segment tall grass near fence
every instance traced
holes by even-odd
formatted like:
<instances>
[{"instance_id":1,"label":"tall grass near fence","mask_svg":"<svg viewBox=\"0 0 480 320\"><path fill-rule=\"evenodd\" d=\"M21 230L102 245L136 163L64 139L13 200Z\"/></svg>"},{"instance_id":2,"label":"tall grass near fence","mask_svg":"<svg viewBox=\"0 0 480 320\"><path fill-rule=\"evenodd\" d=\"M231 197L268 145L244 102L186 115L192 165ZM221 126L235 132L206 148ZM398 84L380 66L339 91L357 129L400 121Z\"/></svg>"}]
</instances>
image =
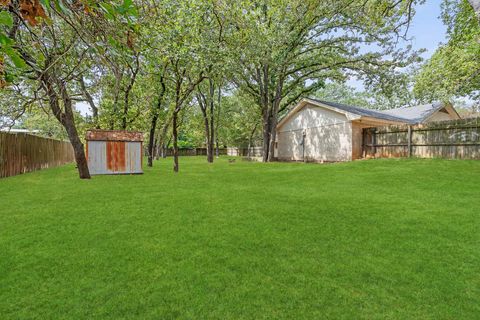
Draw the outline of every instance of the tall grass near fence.
<instances>
[{"instance_id":1,"label":"tall grass near fence","mask_svg":"<svg viewBox=\"0 0 480 320\"><path fill-rule=\"evenodd\" d=\"M11 176L33 171L57 166L74 161L74 153L71 144L68 142L45 138L23 133L10 133L0 132L0 178Z\"/></svg>"}]
</instances>

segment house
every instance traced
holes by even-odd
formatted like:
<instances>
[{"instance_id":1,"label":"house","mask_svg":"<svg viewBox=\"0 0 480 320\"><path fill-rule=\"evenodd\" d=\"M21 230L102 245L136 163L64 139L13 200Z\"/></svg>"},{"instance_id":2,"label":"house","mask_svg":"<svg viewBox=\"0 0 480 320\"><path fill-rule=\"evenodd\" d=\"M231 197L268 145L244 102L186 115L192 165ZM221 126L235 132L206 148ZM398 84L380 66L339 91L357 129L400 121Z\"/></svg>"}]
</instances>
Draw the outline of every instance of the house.
<instances>
[{"instance_id":1,"label":"house","mask_svg":"<svg viewBox=\"0 0 480 320\"><path fill-rule=\"evenodd\" d=\"M392 125L415 124L455 119L461 119L453 106L436 103L406 108L401 108L383 111L366 109L337 103L310 99L304 99L281 120L277 127L277 136L275 146L275 155L278 160L285 161L315 161L324 162L347 161L362 158L363 129L373 127Z\"/></svg>"}]
</instances>

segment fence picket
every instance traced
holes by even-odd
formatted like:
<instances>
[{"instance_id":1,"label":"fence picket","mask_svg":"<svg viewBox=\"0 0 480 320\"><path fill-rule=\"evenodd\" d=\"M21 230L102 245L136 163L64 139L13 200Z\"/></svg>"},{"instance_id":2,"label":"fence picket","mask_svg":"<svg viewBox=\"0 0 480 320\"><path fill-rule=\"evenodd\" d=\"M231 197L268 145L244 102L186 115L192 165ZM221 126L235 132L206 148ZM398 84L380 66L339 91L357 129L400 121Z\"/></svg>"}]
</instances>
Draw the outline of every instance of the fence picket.
<instances>
[{"instance_id":1,"label":"fence picket","mask_svg":"<svg viewBox=\"0 0 480 320\"><path fill-rule=\"evenodd\" d=\"M364 154L368 157L406 157L411 153L412 157L429 158L470 159L480 159L480 118L466 119L436 122L411 126L411 131L408 125L400 125L374 128L364 129L364 136L372 135L371 143L364 144Z\"/></svg>"},{"instance_id":2,"label":"fence picket","mask_svg":"<svg viewBox=\"0 0 480 320\"><path fill-rule=\"evenodd\" d=\"M24 173L60 165L74 161L74 155L72 146L69 142L40 137L23 133L12 133L0 132L0 178L11 176Z\"/></svg>"}]
</instances>

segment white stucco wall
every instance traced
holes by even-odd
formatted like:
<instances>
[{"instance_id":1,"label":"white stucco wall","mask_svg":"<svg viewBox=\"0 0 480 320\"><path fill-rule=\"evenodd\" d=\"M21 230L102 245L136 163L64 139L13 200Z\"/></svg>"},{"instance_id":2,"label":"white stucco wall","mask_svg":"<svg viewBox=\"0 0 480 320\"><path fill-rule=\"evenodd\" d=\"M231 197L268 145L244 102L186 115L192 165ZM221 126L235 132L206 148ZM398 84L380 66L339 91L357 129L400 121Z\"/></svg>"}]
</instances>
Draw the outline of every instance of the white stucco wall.
<instances>
[{"instance_id":1,"label":"white stucco wall","mask_svg":"<svg viewBox=\"0 0 480 320\"><path fill-rule=\"evenodd\" d=\"M311 105L307 105L293 116L284 124L279 129L277 136L277 157L281 160L303 160L302 134L305 130L305 160L310 161L348 161L352 159L352 126L345 115L332 111Z\"/></svg>"}]
</instances>

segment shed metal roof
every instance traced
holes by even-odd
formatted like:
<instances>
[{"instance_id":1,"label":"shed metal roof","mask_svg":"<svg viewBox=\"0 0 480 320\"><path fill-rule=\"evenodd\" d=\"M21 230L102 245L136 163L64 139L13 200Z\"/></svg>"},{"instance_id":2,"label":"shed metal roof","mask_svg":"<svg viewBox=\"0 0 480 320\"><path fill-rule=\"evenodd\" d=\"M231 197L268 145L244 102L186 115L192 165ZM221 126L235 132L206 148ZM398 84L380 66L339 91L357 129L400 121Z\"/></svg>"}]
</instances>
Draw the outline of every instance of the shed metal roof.
<instances>
[{"instance_id":1,"label":"shed metal roof","mask_svg":"<svg viewBox=\"0 0 480 320\"><path fill-rule=\"evenodd\" d=\"M128 141L133 142L137 141L138 142L143 141L143 133L141 132L130 131L118 130L102 130L96 129L94 130L88 130L86 133L86 140L89 141Z\"/></svg>"}]
</instances>

